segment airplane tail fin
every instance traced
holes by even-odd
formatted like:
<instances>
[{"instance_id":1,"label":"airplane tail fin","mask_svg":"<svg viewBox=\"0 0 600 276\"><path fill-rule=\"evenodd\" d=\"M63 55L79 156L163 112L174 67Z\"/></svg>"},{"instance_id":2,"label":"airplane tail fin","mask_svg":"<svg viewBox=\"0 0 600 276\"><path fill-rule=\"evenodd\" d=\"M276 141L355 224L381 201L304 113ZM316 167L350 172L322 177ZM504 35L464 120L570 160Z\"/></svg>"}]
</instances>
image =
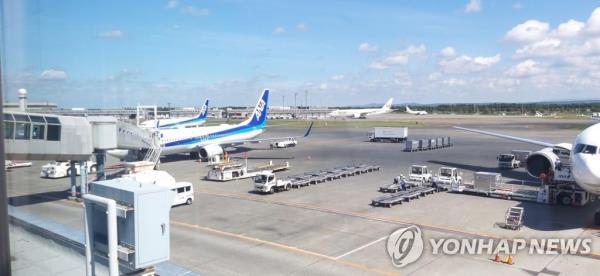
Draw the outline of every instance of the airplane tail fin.
<instances>
[{"instance_id":1,"label":"airplane tail fin","mask_svg":"<svg viewBox=\"0 0 600 276\"><path fill-rule=\"evenodd\" d=\"M411 112L413 111L406 105L406 112L410 113Z\"/></svg>"},{"instance_id":2,"label":"airplane tail fin","mask_svg":"<svg viewBox=\"0 0 600 276\"><path fill-rule=\"evenodd\" d=\"M264 127L266 124L268 108L268 102L269 90L265 89L262 93L251 115L251 117L246 120L243 124L250 126L255 126Z\"/></svg>"},{"instance_id":3,"label":"airplane tail fin","mask_svg":"<svg viewBox=\"0 0 600 276\"><path fill-rule=\"evenodd\" d=\"M208 109L209 101L210 100L206 99L204 104L201 109L199 115L198 114L197 119L206 119L208 114Z\"/></svg>"},{"instance_id":4,"label":"airplane tail fin","mask_svg":"<svg viewBox=\"0 0 600 276\"><path fill-rule=\"evenodd\" d=\"M392 106L393 100L393 98L391 98L383 105L382 109L386 110L390 110Z\"/></svg>"}]
</instances>

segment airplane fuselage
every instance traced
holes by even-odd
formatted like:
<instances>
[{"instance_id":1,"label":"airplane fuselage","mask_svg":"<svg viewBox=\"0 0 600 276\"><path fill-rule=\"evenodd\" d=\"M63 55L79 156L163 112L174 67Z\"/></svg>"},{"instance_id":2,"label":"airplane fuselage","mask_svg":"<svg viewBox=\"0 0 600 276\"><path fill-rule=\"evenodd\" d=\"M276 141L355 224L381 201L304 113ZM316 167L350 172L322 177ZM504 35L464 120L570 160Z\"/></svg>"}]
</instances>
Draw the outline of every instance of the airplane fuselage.
<instances>
[{"instance_id":1,"label":"airplane fuselage","mask_svg":"<svg viewBox=\"0 0 600 276\"><path fill-rule=\"evenodd\" d=\"M172 129L164 129L160 130L161 154L164 155L193 152L208 145L218 145L246 139L251 139L259 135L264 131L261 125L254 126L232 125L220 125L218 126L211 126L194 128Z\"/></svg>"}]
</instances>

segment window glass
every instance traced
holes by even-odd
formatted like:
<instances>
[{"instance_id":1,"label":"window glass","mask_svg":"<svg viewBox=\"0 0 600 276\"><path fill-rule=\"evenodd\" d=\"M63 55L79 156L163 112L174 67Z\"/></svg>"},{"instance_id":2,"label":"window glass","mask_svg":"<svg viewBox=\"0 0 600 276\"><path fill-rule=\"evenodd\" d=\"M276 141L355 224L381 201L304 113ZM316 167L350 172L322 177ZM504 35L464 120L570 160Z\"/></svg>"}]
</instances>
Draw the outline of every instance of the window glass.
<instances>
[{"instance_id":1,"label":"window glass","mask_svg":"<svg viewBox=\"0 0 600 276\"><path fill-rule=\"evenodd\" d=\"M178 193L183 193L185 190L185 188L183 187L179 188L177 190Z\"/></svg>"},{"instance_id":2,"label":"window glass","mask_svg":"<svg viewBox=\"0 0 600 276\"><path fill-rule=\"evenodd\" d=\"M596 154L597 152L597 148L596 146L588 145L583 149L582 153L587 154Z\"/></svg>"},{"instance_id":3,"label":"window glass","mask_svg":"<svg viewBox=\"0 0 600 276\"><path fill-rule=\"evenodd\" d=\"M48 117L46 116L45 118L47 122L47 123L52 124L50 123L55 124L60 124L60 122L58 118L56 117Z\"/></svg>"},{"instance_id":4,"label":"window glass","mask_svg":"<svg viewBox=\"0 0 600 276\"><path fill-rule=\"evenodd\" d=\"M16 123L15 139L21 139L21 140L25 139L25 140L30 138L30 132L31 124L29 123Z\"/></svg>"},{"instance_id":5,"label":"window glass","mask_svg":"<svg viewBox=\"0 0 600 276\"><path fill-rule=\"evenodd\" d=\"M14 122L6 121L5 120L4 125L5 139L14 139L14 127L15 123Z\"/></svg>"},{"instance_id":6,"label":"window glass","mask_svg":"<svg viewBox=\"0 0 600 276\"><path fill-rule=\"evenodd\" d=\"M186 187L185 188L186 192L188 192L192 189L190 188L192 187L188 186Z\"/></svg>"},{"instance_id":7,"label":"window glass","mask_svg":"<svg viewBox=\"0 0 600 276\"><path fill-rule=\"evenodd\" d=\"M45 123L45 121L43 117L41 116L33 116L31 115L29 116L32 122Z\"/></svg>"},{"instance_id":8,"label":"window glass","mask_svg":"<svg viewBox=\"0 0 600 276\"><path fill-rule=\"evenodd\" d=\"M8 113L8 114L6 113L2 115L4 116L3 117L6 122L6 120L13 121L14 119L12 115L13 114Z\"/></svg>"},{"instance_id":9,"label":"window glass","mask_svg":"<svg viewBox=\"0 0 600 276\"><path fill-rule=\"evenodd\" d=\"M585 145L583 144L577 144L574 149L574 153L581 153L582 151L585 147Z\"/></svg>"},{"instance_id":10,"label":"window glass","mask_svg":"<svg viewBox=\"0 0 600 276\"><path fill-rule=\"evenodd\" d=\"M45 125L33 125L32 130L32 139L44 139L44 135Z\"/></svg>"},{"instance_id":11,"label":"window glass","mask_svg":"<svg viewBox=\"0 0 600 276\"><path fill-rule=\"evenodd\" d=\"M27 122L29 122L30 121L28 116L26 115L18 114L14 114L14 117L16 121Z\"/></svg>"},{"instance_id":12,"label":"window glass","mask_svg":"<svg viewBox=\"0 0 600 276\"><path fill-rule=\"evenodd\" d=\"M60 141L61 137L61 126L59 125L47 125L47 138L45 138L49 141Z\"/></svg>"}]
</instances>

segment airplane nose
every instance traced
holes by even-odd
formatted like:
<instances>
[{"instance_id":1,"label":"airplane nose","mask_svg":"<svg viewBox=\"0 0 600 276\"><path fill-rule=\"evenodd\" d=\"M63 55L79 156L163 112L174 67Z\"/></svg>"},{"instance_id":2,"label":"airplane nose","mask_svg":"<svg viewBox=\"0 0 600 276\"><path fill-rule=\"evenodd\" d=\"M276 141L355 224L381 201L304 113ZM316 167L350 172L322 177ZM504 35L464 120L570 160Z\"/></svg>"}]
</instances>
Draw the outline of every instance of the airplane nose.
<instances>
[{"instance_id":1,"label":"airplane nose","mask_svg":"<svg viewBox=\"0 0 600 276\"><path fill-rule=\"evenodd\" d=\"M595 168L592 166L600 161L594 159L596 158L590 155L580 154L574 154L572 157L573 176L577 182L579 186L585 190L596 194L600 194L600 168Z\"/></svg>"}]
</instances>

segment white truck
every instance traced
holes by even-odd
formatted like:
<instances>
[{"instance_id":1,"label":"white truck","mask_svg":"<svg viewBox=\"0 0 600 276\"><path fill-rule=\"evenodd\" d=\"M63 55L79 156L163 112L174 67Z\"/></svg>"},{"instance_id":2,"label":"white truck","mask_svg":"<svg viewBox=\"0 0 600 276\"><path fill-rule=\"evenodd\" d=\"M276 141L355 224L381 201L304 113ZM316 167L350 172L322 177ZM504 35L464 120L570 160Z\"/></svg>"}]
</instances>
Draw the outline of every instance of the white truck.
<instances>
[{"instance_id":1,"label":"white truck","mask_svg":"<svg viewBox=\"0 0 600 276\"><path fill-rule=\"evenodd\" d=\"M246 164L240 162L232 161L210 166L206 179L214 181L228 181L240 179L253 177L259 175L264 171L268 171L275 172L289 169L290 167L289 162L280 163L276 164L271 161L268 163L256 166L255 168L248 168Z\"/></svg>"},{"instance_id":2,"label":"white truck","mask_svg":"<svg viewBox=\"0 0 600 276\"><path fill-rule=\"evenodd\" d=\"M68 177L72 174L70 166L70 161L56 161L45 164L41 167L40 177L45 178L57 178ZM86 169L87 173L96 173L96 162L92 161L86 161ZM75 162L76 176L81 174L79 162Z\"/></svg>"},{"instance_id":3,"label":"white truck","mask_svg":"<svg viewBox=\"0 0 600 276\"><path fill-rule=\"evenodd\" d=\"M298 143L296 138L287 138L289 139L278 141L273 142L269 145L271 149L276 148L282 148L295 147Z\"/></svg>"},{"instance_id":4,"label":"white truck","mask_svg":"<svg viewBox=\"0 0 600 276\"><path fill-rule=\"evenodd\" d=\"M183 204L190 205L194 202L194 191L192 183L188 182L177 182L170 174L165 171L153 170L145 170L140 172L130 174L126 174L121 177L124 178L128 178L140 183L150 184L168 188L175 192L175 197L172 206L175 206Z\"/></svg>"},{"instance_id":5,"label":"white truck","mask_svg":"<svg viewBox=\"0 0 600 276\"><path fill-rule=\"evenodd\" d=\"M515 155L511 153L512 154L501 154L497 157L498 163L498 167L501 169L515 169L520 167L521 163L515 156Z\"/></svg>"},{"instance_id":6,"label":"white truck","mask_svg":"<svg viewBox=\"0 0 600 276\"><path fill-rule=\"evenodd\" d=\"M431 183L433 179L433 177L430 171L427 166L417 165L412 165L410 169L409 176L409 180L412 181L424 183Z\"/></svg>"},{"instance_id":7,"label":"white truck","mask_svg":"<svg viewBox=\"0 0 600 276\"><path fill-rule=\"evenodd\" d=\"M450 186L454 184L462 185L462 177L457 168L449 167L442 167L438 169L438 174L433 177L433 182L434 182L438 185Z\"/></svg>"},{"instance_id":8,"label":"white truck","mask_svg":"<svg viewBox=\"0 0 600 276\"><path fill-rule=\"evenodd\" d=\"M511 152L520 163L521 165L526 163L529 156L531 155L532 151L526 150L512 150Z\"/></svg>"},{"instance_id":9,"label":"white truck","mask_svg":"<svg viewBox=\"0 0 600 276\"><path fill-rule=\"evenodd\" d=\"M408 136L408 128L404 127L375 127L366 134L370 142L402 142L406 140Z\"/></svg>"},{"instance_id":10,"label":"white truck","mask_svg":"<svg viewBox=\"0 0 600 276\"><path fill-rule=\"evenodd\" d=\"M268 193L272 194L276 192L283 191L287 191L291 189L291 180L288 179L284 180L277 179L274 173L266 171L254 177L254 190L258 192L264 193Z\"/></svg>"}]
</instances>

